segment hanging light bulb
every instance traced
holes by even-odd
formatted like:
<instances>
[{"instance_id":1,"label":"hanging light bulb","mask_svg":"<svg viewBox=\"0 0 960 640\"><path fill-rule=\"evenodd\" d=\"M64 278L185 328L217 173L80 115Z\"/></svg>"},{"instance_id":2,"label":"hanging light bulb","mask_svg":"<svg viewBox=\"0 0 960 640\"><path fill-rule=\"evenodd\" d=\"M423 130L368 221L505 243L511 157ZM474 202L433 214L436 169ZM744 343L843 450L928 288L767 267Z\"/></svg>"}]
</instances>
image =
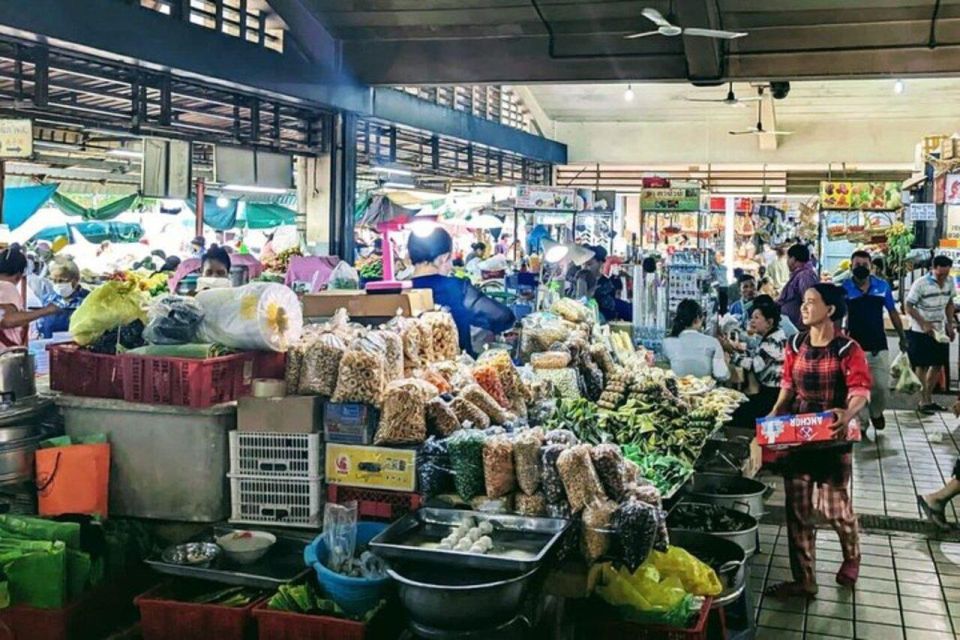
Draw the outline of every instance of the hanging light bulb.
<instances>
[{"instance_id":1,"label":"hanging light bulb","mask_svg":"<svg viewBox=\"0 0 960 640\"><path fill-rule=\"evenodd\" d=\"M893 90L895 94L899 95L903 93L905 86L903 80L897 79L894 84Z\"/></svg>"},{"instance_id":2,"label":"hanging light bulb","mask_svg":"<svg viewBox=\"0 0 960 640\"><path fill-rule=\"evenodd\" d=\"M627 102L631 102L634 100L635 94L632 89L632 85L628 85L628 86L624 94L624 100Z\"/></svg>"},{"instance_id":3,"label":"hanging light bulb","mask_svg":"<svg viewBox=\"0 0 960 640\"><path fill-rule=\"evenodd\" d=\"M225 208L229 205L230 201L224 196L219 196L216 201L217 208Z\"/></svg>"}]
</instances>

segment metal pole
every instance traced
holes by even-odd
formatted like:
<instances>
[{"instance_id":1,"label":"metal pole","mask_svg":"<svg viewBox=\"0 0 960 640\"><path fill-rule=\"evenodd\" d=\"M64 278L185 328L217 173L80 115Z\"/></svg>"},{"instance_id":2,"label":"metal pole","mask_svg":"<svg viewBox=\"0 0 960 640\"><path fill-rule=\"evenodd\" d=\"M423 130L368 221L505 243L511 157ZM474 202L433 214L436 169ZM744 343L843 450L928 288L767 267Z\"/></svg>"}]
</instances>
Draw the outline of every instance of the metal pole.
<instances>
[{"instance_id":1,"label":"metal pole","mask_svg":"<svg viewBox=\"0 0 960 640\"><path fill-rule=\"evenodd\" d=\"M199 237L204 235L204 220L205 198L205 182L204 178L198 178L196 184L195 235Z\"/></svg>"},{"instance_id":2,"label":"metal pole","mask_svg":"<svg viewBox=\"0 0 960 640\"><path fill-rule=\"evenodd\" d=\"M0 223L3 223L3 211L5 190L6 168L5 164L5 160L0 160Z\"/></svg>"}]
</instances>

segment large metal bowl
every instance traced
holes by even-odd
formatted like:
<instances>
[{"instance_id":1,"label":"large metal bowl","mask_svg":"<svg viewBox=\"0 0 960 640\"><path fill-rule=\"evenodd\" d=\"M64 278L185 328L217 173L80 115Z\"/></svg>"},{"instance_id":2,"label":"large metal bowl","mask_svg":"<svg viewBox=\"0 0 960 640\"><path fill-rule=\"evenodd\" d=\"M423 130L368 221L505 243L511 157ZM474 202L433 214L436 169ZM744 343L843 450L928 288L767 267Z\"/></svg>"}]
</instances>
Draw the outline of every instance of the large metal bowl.
<instances>
[{"instance_id":1,"label":"large metal bowl","mask_svg":"<svg viewBox=\"0 0 960 640\"><path fill-rule=\"evenodd\" d=\"M413 622L430 628L456 631L491 627L510 621L516 617L538 569L520 574L447 567L420 562L405 564L394 564L387 571L397 583L400 600Z\"/></svg>"},{"instance_id":2,"label":"large metal bowl","mask_svg":"<svg viewBox=\"0 0 960 640\"><path fill-rule=\"evenodd\" d=\"M759 534L758 535L759 524L756 518L740 511L706 503L690 502L684 501L675 506L668 516L667 523L670 530L700 532L708 533L734 542L743 548L748 558L757 552L758 548ZM701 529L694 529L677 526L674 520L679 510L690 509L697 509L703 507L724 509L728 516L740 525L739 529L732 531L708 531Z\"/></svg>"},{"instance_id":3,"label":"large metal bowl","mask_svg":"<svg viewBox=\"0 0 960 640\"><path fill-rule=\"evenodd\" d=\"M718 473L696 473L685 491L692 501L719 505L735 510L739 510L759 519L765 512L765 500L771 489L762 482L751 479L733 475Z\"/></svg>"}]
</instances>

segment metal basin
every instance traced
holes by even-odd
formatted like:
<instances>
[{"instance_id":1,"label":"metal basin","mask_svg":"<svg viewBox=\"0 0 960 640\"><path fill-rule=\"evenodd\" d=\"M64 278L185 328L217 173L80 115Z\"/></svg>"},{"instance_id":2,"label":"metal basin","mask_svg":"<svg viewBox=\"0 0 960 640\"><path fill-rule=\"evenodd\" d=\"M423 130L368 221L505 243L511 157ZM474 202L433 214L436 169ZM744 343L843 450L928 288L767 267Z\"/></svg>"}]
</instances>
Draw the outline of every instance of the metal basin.
<instances>
[{"instance_id":1,"label":"metal basin","mask_svg":"<svg viewBox=\"0 0 960 640\"><path fill-rule=\"evenodd\" d=\"M745 579L745 563L746 555L743 549L736 543L712 534L669 529L670 544L684 549L714 569L724 587L722 593L713 600L712 607L716 609L726 606L736 601L743 592Z\"/></svg>"},{"instance_id":2,"label":"metal basin","mask_svg":"<svg viewBox=\"0 0 960 640\"><path fill-rule=\"evenodd\" d=\"M765 512L764 500L772 489L761 482L743 477L719 473L696 473L687 489L687 493L690 497L691 501L715 504L746 513L756 518L760 518Z\"/></svg>"},{"instance_id":3,"label":"metal basin","mask_svg":"<svg viewBox=\"0 0 960 640\"><path fill-rule=\"evenodd\" d=\"M510 621L516 617L538 569L520 574L446 567L427 563L394 564L387 572L397 583L400 600L413 622L431 628L455 631L490 627Z\"/></svg>"},{"instance_id":4,"label":"metal basin","mask_svg":"<svg viewBox=\"0 0 960 640\"><path fill-rule=\"evenodd\" d=\"M34 477L34 459L36 448L39 438L36 434L36 427L28 425L17 425L19 426L0 427L0 484L28 481Z\"/></svg>"},{"instance_id":5,"label":"metal basin","mask_svg":"<svg viewBox=\"0 0 960 640\"><path fill-rule=\"evenodd\" d=\"M716 505L711 505L707 503L689 502L685 501L677 505L668 516L667 523L671 530L709 533L736 543L743 549L747 557L751 556L757 551L759 523L756 518L743 512ZM718 508L726 511L726 515L737 523L740 528L733 531L703 531L673 525L672 519L678 510L683 510L685 507L695 509L699 507Z\"/></svg>"}]
</instances>

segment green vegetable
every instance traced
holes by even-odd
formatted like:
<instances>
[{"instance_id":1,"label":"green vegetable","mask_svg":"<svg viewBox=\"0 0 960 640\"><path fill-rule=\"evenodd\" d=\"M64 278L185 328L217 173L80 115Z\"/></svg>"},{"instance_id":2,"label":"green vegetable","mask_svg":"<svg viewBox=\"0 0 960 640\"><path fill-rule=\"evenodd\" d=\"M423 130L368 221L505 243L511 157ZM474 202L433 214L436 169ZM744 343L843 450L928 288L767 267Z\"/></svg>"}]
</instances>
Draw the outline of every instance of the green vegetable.
<instances>
[{"instance_id":1,"label":"green vegetable","mask_svg":"<svg viewBox=\"0 0 960 640\"><path fill-rule=\"evenodd\" d=\"M368 622L385 606L386 600L381 600L374 608L359 616L352 616L343 611L334 601L324 598L312 582L308 581L297 585L281 585L276 594L270 598L266 607L273 610L307 614L323 615Z\"/></svg>"}]
</instances>

